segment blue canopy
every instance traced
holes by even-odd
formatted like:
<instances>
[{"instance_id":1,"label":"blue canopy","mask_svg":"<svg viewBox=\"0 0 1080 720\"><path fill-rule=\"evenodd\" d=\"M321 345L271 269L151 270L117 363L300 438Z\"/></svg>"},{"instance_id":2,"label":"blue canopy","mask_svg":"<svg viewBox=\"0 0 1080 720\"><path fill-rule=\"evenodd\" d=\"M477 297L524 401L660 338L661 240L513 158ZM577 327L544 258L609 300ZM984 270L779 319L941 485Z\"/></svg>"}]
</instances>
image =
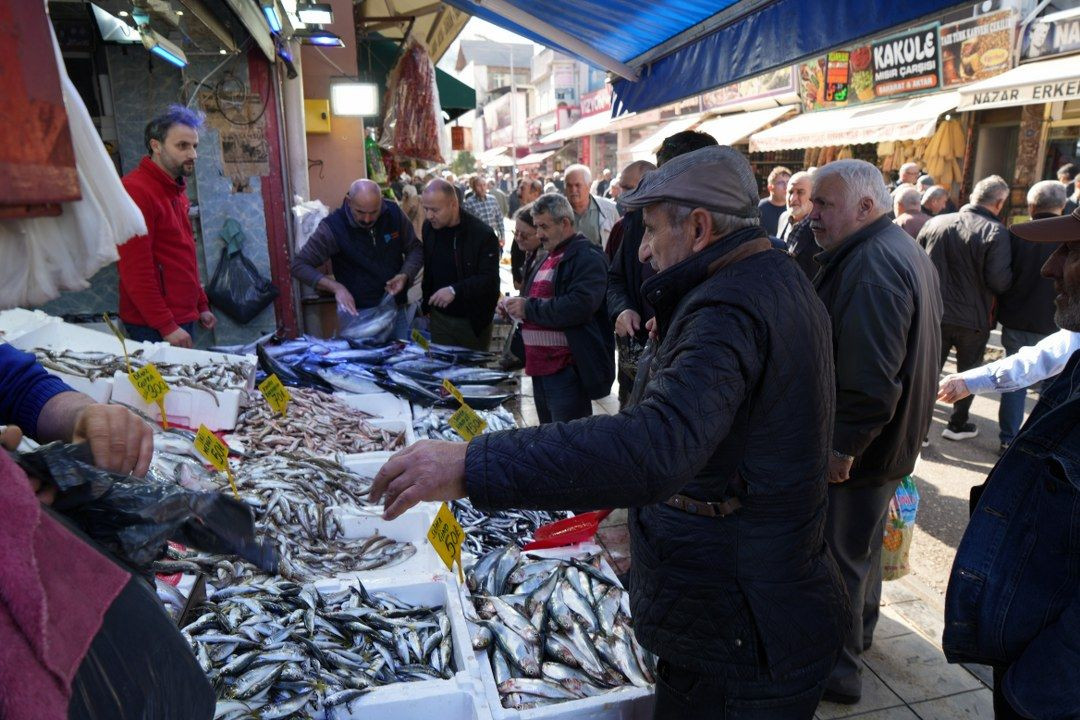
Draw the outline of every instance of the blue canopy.
<instances>
[{"instance_id":1,"label":"blue canopy","mask_svg":"<svg viewBox=\"0 0 1080 720\"><path fill-rule=\"evenodd\" d=\"M552 47L621 76L614 83L614 114L646 110L757 75L895 26L905 25L957 4L955 0L911 0L883 3L860 0L658 0L481 0L443 0L453 6L548 47Z\"/></svg>"}]
</instances>

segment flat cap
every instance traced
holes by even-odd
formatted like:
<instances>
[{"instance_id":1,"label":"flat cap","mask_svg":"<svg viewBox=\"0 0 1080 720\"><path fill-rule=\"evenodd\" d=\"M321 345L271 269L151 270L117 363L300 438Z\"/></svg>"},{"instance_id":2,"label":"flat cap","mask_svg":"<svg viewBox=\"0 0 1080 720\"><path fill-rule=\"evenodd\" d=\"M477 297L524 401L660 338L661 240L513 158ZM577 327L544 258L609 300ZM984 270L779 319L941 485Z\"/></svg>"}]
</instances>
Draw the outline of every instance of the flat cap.
<instances>
[{"instance_id":1,"label":"flat cap","mask_svg":"<svg viewBox=\"0 0 1080 720\"><path fill-rule=\"evenodd\" d=\"M675 157L656 170L646 173L635 190L619 196L620 203L626 207L639 208L661 202L667 202L747 218L759 217L757 184L748 161L742 154L728 146L709 146Z\"/></svg>"},{"instance_id":2,"label":"flat cap","mask_svg":"<svg viewBox=\"0 0 1080 720\"><path fill-rule=\"evenodd\" d=\"M1009 230L1020 238L1033 242L1060 243L1080 242L1080 208L1070 214L1052 218L1046 218L1013 225Z\"/></svg>"}]
</instances>

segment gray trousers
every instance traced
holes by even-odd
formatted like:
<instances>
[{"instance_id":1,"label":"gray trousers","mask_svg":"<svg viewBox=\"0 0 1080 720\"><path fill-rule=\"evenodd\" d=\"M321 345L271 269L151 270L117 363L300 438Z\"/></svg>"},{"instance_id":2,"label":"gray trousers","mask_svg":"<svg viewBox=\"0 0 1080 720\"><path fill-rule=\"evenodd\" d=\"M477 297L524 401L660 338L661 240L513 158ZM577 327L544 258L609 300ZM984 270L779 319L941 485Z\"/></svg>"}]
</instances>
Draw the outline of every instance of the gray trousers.
<instances>
[{"instance_id":1,"label":"gray trousers","mask_svg":"<svg viewBox=\"0 0 1080 720\"><path fill-rule=\"evenodd\" d=\"M882 583L881 554L884 527L889 504L902 477L879 486L862 487L839 484L830 485L825 538L840 570L852 608L852 622L836 665L826 685L827 690L853 696L861 696L861 684L859 655L870 646L878 619Z\"/></svg>"}]
</instances>

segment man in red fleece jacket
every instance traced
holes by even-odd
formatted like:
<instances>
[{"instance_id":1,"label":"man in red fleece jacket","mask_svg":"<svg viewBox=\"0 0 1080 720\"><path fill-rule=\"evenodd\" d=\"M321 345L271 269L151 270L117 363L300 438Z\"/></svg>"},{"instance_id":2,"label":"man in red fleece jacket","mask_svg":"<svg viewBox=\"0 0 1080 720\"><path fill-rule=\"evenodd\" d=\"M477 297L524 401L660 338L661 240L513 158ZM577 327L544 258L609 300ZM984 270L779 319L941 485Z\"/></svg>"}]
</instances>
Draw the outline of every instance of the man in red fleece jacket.
<instances>
[{"instance_id":1,"label":"man in red fleece jacket","mask_svg":"<svg viewBox=\"0 0 1080 720\"><path fill-rule=\"evenodd\" d=\"M216 323L199 277L194 236L188 216L189 207L185 178L193 175L202 113L175 104L145 127L145 143L149 154L122 181L127 191L142 211L148 228L147 235L133 238L119 247L119 314L130 338L140 341L165 341L177 347L191 347L196 319L207 330L213 329Z\"/></svg>"}]
</instances>

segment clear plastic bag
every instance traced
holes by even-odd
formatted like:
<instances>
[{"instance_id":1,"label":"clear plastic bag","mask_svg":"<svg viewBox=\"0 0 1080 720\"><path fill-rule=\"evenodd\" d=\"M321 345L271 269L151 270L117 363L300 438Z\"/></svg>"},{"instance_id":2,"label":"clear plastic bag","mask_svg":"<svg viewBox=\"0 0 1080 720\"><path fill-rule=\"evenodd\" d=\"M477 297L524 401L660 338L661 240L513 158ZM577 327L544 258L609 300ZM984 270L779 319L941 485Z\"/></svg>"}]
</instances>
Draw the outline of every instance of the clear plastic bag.
<instances>
[{"instance_id":1,"label":"clear plastic bag","mask_svg":"<svg viewBox=\"0 0 1080 720\"><path fill-rule=\"evenodd\" d=\"M338 307L338 336L360 344L369 345L380 345L386 343L390 338L394 328L394 320L398 309L395 297L387 293L376 307L361 309L355 316Z\"/></svg>"}]
</instances>

